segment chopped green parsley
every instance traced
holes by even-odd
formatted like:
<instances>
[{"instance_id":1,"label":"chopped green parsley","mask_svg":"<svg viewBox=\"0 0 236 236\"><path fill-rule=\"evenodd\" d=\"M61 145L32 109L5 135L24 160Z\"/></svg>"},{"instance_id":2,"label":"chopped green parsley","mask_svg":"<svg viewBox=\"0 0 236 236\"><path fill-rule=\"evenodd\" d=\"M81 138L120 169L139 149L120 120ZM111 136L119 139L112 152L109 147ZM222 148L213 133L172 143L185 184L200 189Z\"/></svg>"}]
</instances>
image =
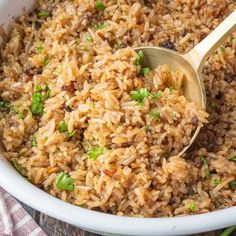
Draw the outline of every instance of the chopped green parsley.
<instances>
[{"instance_id":1,"label":"chopped green parsley","mask_svg":"<svg viewBox=\"0 0 236 236\"><path fill-rule=\"evenodd\" d=\"M103 23L101 23L97 25L98 24L95 24L93 25L96 30L100 30L105 28L109 25L105 22Z\"/></svg>"},{"instance_id":2,"label":"chopped green parsley","mask_svg":"<svg viewBox=\"0 0 236 236\"><path fill-rule=\"evenodd\" d=\"M221 180L219 179L214 179L214 184L217 185L221 184Z\"/></svg>"},{"instance_id":3,"label":"chopped green parsley","mask_svg":"<svg viewBox=\"0 0 236 236\"><path fill-rule=\"evenodd\" d=\"M122 44L119 42L115 44L114 48L117 50L117 49L121 49L122 48Z\"/></svg>"},{"instance_id":4,"label":"chopped green parsley","mask_svg":"<svg viewBox=\"0 0 236 236\"><path fill-rule=\"evenodd\" d=\"M149 95L148 89L146 88L141 88L140 90L132 91L131 92L131 99L138 102L138 103L143 104L146 99Z\"/></svg>"},{"instance_id":5,"label":"chopped green parsley","mask_svg":"<svg viewBox=\"0 0 236 236\"><path fill-rule=\"evenodd\" d=\"M205 170L205 176L208 180L210 177L210 172L209 167L207 161L204 157L201 157L201 159L203 166Z\"/></svg>"},{"instance_id":6,"label":"chopped green parsley","mask_svg":"<svg viewBox=\"0 0 236 236\"><path fill-rule=\"evenodd\" d=\"M24 119L24 115L22 111L21 111L17 108L15 107L9 102L4 101L0 100L0 109L3 109L9 112L15 112L15 113L19 115L17 116L21 119Z\"/></svg>"},{"instance_id":7,"label":"chopped green parsley","mask_svg":"<svg viewBox=\"0 0 236 236\"><path fill-rule=\"evenodd\" d=\"M44 113L43 109L44 109L43 105L43 101L42 94L39 92L35 92L33 95L32 99L31 110L32 114L35 115L43 115L43 111Z\"/></svg>"},{"instance_id":8,"label":"chopped green parsley","mask_svg":"<svg viewBox=\"0 0 236 236\"><path fill-rule=\"evenodd\" d=\"M43 94L42 95L43 89L41 85L37 85L36 87L36 91L33 95L32 98L31 111L33 115L43 115L44 103L44 101L50 97L50 93L51 91L47 85L46 86L44 90L45 93Z\"/></svg>"},{"instance_id":9,"label":"chopped green parsley","mask_svg":"<svg viewBox=\"0 0 236 236\"><path fill-rule=\"evenodd\" d=\"M150 69L145 67L143 68L142 69L141 67L140 74L146 76L150 73Z\"/></svg>"},{"instance_id":10,"label":"chopped green parsley","mask_svg":"<svg viewBox=\"0 0 236 236\"><path fill-rule=\"evenodd\" d=\"M149 95L150 95L152 99L157 99L158 97L162 97L163 96L163 92L161 91L157 92L159 93L152 94L154 93L149 93Z\"/></svg>"},{"instance_id":11,"label":"chopped green parsley","mask_svg":"<svg viewBox=\"0 0 236 236\"><path fill-rule=\"evenodd\" d=\"M211 103L210 106L213 110L216 110L218 106L216 103Z\"/></svg>"},{"instance_id":12,"label":"chopped green parsley","mask_svg":"<svg viewBox=\"0 0 236 236\"><path fill-rule=\"evenodd\" d=\"M62 172L57 176L56 181L56 185L57 189L63 190L74 191L75 188L74 181L73 179L63 172Z\"/></svg>"},{"instance_id":13,"label":"chopped green parsley","mask_svg":"<svg viewBox=\"0 0 236 236\"><path fill-rule=\"evenodd\" d=\"M161 121L160 115L159 114L157 110L153 109L152 111L151 109L150 115L154 118L159 122Z\"/></svg>"},{"instance_id":14,"label":"chopped green parsley","mask_svg":"<svg viewBox=\"0 0 236 236\"><path fill-rule=\"evenodd\" d=\"M230 187L235 188L236 188L236 181L231 181L229 184Z\"/></svg>"},{"instance_id":15,"label":"chopped green parsley","mask_svg":"<svg viewBox=\"0 0 236 236\"><path fill-rule=\"evenodd\" d=\"M75 130L71 132L67 131L67 136L69 139L73 137L76 132L76 130Z\"/></svg>"},{"instance_id":16,"label":"chopped green parsley","mask_svg":"<svg viewBox=\"0 0 236 236\"><path fill-rule=\"evenodd\" d=\"M89 108L93 108L94 110L95 106L94 102L90 102L89 106L91 107Z\"/></svg>"},{"instance_id":17,"label":"chopped green parsley","mask_svg":"<svg viewBox=\"0 0 236 236\"><path fill-rule=\"evenodd\" d=\"M63 64L59 65L56 69L56 72L59 74L61 74L63 69Z\"/></svg>"},{"instance_id":18,"label":"chopped green parsley","mask_svg":"<svg viewBox=\"0 0 236 236\"><path fill-rule=\"evenodd\" d=\"M135 90L131 91L130 96L131 94L131 99L138 102L139 104L143 104L146 99L150 96L152 99L156 99L158 97L162 96L162 93L161 92L156 94L153 94L149 92L147 88L142 88L139 90Z\"/></svg>"},{"instance_id":19,"label":"chopped green parsley","mask_svg":"<svg viewBox=\"0 0 236 236\"><path fill-rule=\"evenodd\" d=\"M43 97L44 100L48 99L50 97L51 91L48 86L46 86L45 91L45 93Z\"/></svg>"},{"instance_id":20,"label":"chopped green parsley","mask_svg":"<svg viewBox=\"0 0 236 236\"><path fill-rule=\"evenodd\" d=\"M46 17L50 16L50 13L48 11L42 10L44 11L40 11L37 15L39 15L37 16L41 18L42 17Z\"/></svg>"},{"instance_id":21,"label":"chopped green parsley","mask_svg":"<svg viewBox=\"0 0 236 236\"><path fill-rule=\"evenodd\" d=\"M137 57L135 61L135 65L141 65L142 61L144 58L144 52L142 51L140 51L137 53Z\"/></svg>"},{"instance_id":22,"label":"chopped green parsley","mask_svg":"<svg viewBox=\"0 0 236 236\"><path fill-rule=\"evenodd\" d=\"M170 94L172 94L175 89L174 87L169 87Z\"/></svg>"},{"instance_id":23,"label":"chopped green parsley","mask_svg":"<svg viewBox=\"0 0 236 236\"><path fill-rule=\"evenodd\" d=\"M224 46L220 46L220 48L221 52L225 52L225 47Z\"/></svg>"},{"instance_id":24,"label":"chopped green parsley","mask_svg":"<svg viewBox=\"0 0 236 236\"><path fill-rule=\"evenodd\" d=\"M104 149L99 147L93 147L91 150L86 153L86 156L90 159L95 161L98 157L104 153Z\"/></svg>"},{"instance_id":25,"label":"chopped green parsley","mask_svg":"<svg viewBox=\"0 0 236 236\"><path fill-rule=\"evenodd\" d=\"M59 125L59 132L63 133L68 131L68 127L66 123L65 122L61 122Z\"/></svg>"},{"instance_id":26,"label":"chopped green parsley","mask_svg":"<svg viewBox=\"0 0 236 236\"><path fill-rule=\"evenodd\" d=\"M61 122L59 125L59 132L62 133L66 133L67 137L68 139L69 137L69 139L73 137L73 136L76 132L76 130L75 130L71 132L68 131L68 126L65 122Z\"/></svg>"},{"instance_id":27,"label":"chopped green parsley","mask_svg":"<svg viewBox=\"0 0 236 236\"><path fill-rule=\"evenodd\" d=\"M191 202L188 206L188 208L191 212L195 212L197 209L195 202Z\"/></svg>"},{"instance_id":28,"label":"chopped green parsley","mask_svg":"<svg viewBox=\"0 0 236 236\"><path fill-rule=\"evenodd\" d=\"M36 88L36 92L41 92L42 90L42 86L41 85L37 85Z\"/></svg>"},{"instance_id":29,"label":"chopped green parsley","mask_svg":"<svg viewBox=\"0 0 236 236\"><path fill-rule=\"evenodd\" d=\"M229 159L229 161L236 162L236 156L232 157Z\"/></svg>"},{"instance_id":30,"label":"chopped green parsley","mask_svg":"<svg viewBox=\"0 0 236 236\"><path fill-rule=\"evenodd\" d=\"M24 115L23 112L22 112L17 108L13 106L11 106L11 110L17 114L18 114L18 117L23 120L24 119Z\"/></svg>"},{"instance_id":31,"label":"chopped green parsley","mask_svg":"<svg viewBox=\"0 0 236 236\"><path fill-rule=\"evenodd\" d=\"M45 66L47 66L49 64L50 60L50 58L46 56L44 59L43 64Z\"/></svg>"},{"instance_id":32,"label":"chopped green parsley","mask_svg":"<svg viewBox=\"0 0 236 236\"><path fill-rule=\"evenodd\" d=\"M147 134L148 131L148 127L146 126L144 126L144 129Z\"/></svg>"},{"instance_id":33,"label":"chopped green parsley","mask_svg":"<svg viewBox=\"0 0 236 236\"><path fill-rule=\"evenodd\" d=\"M93 42L93 40L92 35L91 37L90 35L86 37L86 40L89 42Z\"/></svg>"},{"instance_id":34,"label":"chopped green parsley","mask_svg":"<svg viewBox=\"0 0 236 236\"><path fill-rule=\"evenodd\" d=\"M101 11L105 10L106 7L103 2L99 1L96 1L95 3L95 7L96 9Z\"/></svg>"},{"instance_id":35,"label":"chopped green parsley","mask_svg":"<svg viewBox=\"0 0 236 236\"><path fill-rule=\"evenodd\" d=\"M8 109L6 110L10 111L12 107L10 103L2 100L0 102L0 109Z\"/></svg>"},{"instance_id":36,"label":"chopped green parsley","mask_svg":"<svg viewBox=\"0 0 236 236\"><path fill-rule=\"evenodd\" d=\"M31 141L31 146L33 147L37 147L37 143L35 135Z\"/></svg>"},{"instance_id":37,"label":"chopped green parsley","mask_svg":"<svg viewBox=\"0 0 236 236\"><path fill-rule=\"evenodd\" d=\"M35 48L37 49L35 50L37 54L41 54L42 53L44 49L42 45L39 46Z\"/></svg>"}]
</instances>

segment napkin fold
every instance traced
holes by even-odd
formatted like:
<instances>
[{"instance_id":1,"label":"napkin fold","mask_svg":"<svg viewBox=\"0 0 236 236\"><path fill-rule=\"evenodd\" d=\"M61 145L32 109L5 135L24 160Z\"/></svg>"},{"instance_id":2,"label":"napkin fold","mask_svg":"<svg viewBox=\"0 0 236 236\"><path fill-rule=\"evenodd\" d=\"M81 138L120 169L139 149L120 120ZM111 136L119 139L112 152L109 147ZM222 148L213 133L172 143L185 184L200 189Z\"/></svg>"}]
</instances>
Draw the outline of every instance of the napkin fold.
<instances>
[{"instance_id":1,"label":"napkin fold","mask_svg":"<svg viewBox=\"0 0 236 236\"><path fill-rule=\"evenodd\" d=\"M15 198L14 198L2 188L0 186L0 236L46 236L46 235L42 230L36 223L32 218L16 200Z\"/></svg>"}]
</instances>

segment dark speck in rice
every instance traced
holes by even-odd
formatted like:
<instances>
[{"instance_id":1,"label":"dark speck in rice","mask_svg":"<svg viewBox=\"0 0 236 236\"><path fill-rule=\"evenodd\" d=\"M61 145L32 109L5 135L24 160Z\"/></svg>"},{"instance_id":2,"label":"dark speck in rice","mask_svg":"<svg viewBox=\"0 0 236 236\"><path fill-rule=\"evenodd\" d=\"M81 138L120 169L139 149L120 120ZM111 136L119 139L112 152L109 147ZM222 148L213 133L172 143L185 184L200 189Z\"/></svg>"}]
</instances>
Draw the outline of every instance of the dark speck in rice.
<instances>
[{"instance_id":1,"label":"dark speck in rice","mask_svg":"<svg viewBox=\"0 0 236 236\"><path fill-rule=\"evenodd\" d=\"M169 39L166 40L158 45L160 46L161 47L162 47L176 51L176 47L174 43Z\"/></svg>"},{"instance_id":2,"label":"dark speck in rice","mask_svg":"<svg viewBox=\"0 0 236 236\"><path fill-rule=\"evenodd\" d=\"M236 75L229 71L226 71L225 74L224 78L226 82L231 83L234 81L236 81Z\"/></svg>"}]
</instances>

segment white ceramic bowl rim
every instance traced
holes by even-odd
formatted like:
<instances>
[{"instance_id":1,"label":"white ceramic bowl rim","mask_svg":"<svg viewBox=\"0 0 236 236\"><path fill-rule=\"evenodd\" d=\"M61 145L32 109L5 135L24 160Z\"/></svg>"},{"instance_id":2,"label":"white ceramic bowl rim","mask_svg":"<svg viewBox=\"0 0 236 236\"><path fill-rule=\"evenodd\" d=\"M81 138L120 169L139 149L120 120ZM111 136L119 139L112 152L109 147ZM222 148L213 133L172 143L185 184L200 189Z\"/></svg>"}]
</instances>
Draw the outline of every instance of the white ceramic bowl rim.
<instances>
[{"instance_id":1,"label":"white ceramic bowl rim","mask_svg":"<svg viewBox=\"0 0 236 236\"><path fill-rule=\"evenodd\" d=\"M7 161L0 154L0 185L19 200L32 207L48 215L87 230L103 234L138 235L177 235L190 234L200 232L204 232L226 227L236 224L236 207L234 207L209 213L198 215L169 218L141 218L121 217L85 209L62 201L48 194L30 183L17 173ZM29 8L35 0L0 0L0 23L4 24L4 28L6 29L14 16L19 15L23 7Z\"/></svg>"}]
</instances>

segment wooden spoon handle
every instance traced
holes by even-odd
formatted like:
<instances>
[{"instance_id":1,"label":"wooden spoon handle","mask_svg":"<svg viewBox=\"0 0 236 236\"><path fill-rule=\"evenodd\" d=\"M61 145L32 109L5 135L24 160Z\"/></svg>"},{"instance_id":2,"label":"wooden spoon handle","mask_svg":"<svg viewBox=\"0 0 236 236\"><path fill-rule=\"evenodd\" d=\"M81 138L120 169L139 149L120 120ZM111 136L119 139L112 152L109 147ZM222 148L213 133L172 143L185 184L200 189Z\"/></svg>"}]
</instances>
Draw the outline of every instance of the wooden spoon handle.
<instances>
[{"instance_id":1,"label":"wooden spoon handle","mask_svg":"<svg viewBox=\"0 0 236 236\"><path fill-rule=\"evenodd\" d=\"M219 47L221 43L225 41L230 34L235 30L236 30L236 10L230 14L217 28L213 31L203 40L198 44L188 53L184 55L185 59L189 61L195 69L196 70L200 70L210 55Z\"/></svg>"}]
</instances>

